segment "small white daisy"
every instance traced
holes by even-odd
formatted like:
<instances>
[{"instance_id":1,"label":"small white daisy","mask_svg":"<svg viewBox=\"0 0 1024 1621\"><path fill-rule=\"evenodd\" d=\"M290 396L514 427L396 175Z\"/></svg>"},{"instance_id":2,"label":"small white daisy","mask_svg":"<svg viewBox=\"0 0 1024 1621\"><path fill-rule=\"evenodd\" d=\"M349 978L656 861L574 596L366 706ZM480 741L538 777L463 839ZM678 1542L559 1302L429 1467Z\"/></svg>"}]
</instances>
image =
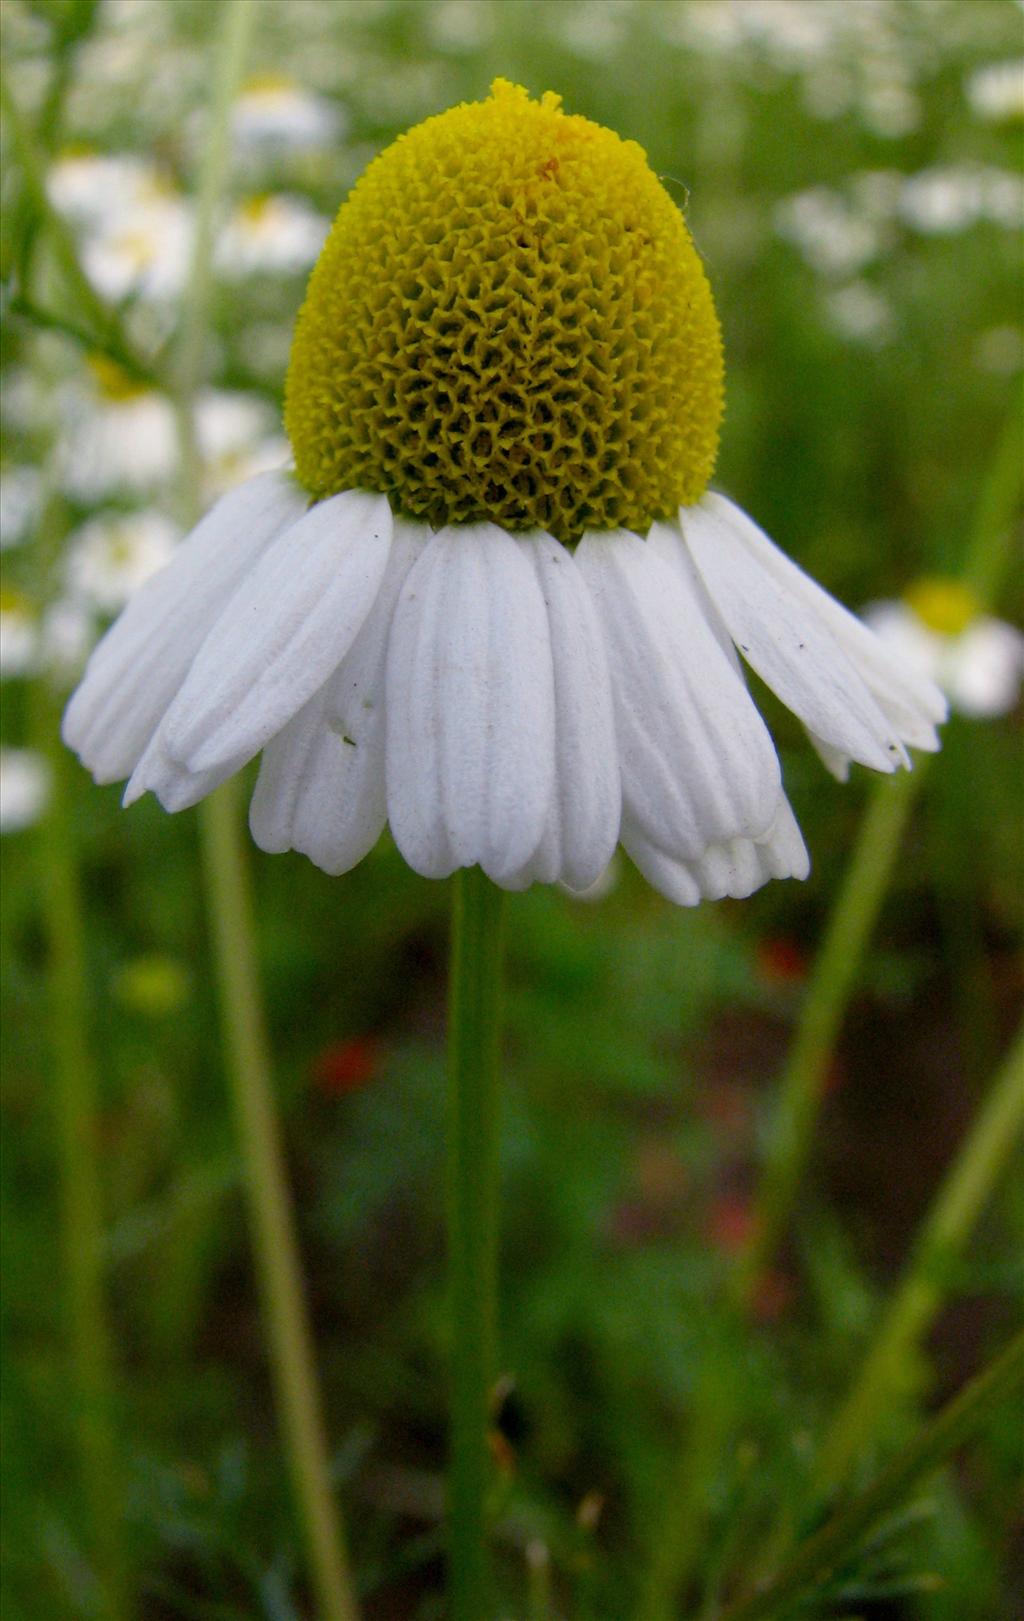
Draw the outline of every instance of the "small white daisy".
<instances>
[{"instance_id":1,"label":"small white daisy","mask_svg":"<svg viewBox=\"0 0 1024 1621\"><path fill-rule=\"evenodd\" d=\"M2 747L0 751L0 834L9 834L21 831L35 824L43 814L49 801L51 785L51 775L48 763L43 756L32 750Z\"/></svg>"},{"instance_id":2,"label":"small white daisy","mask_svg":"<svg viewBox=\"0 0 1024 1621\"><path fill-rule=\"evenodd\" d=\"M982 613L970 589L954 580L927 577L909 589L902 600L881 601L866 608L863 616L879 636L911 665L942 688L953 708L969 717L984 718L1005 714L1016 706L1024 677L1024 636L1015 626Z\"/></svg>"},{"instance_id":3,"label":"small white daisy","mask_svg":"<svg viewBox=\"0 0 1024 1621\"><path fill-rule=\"evenodd\" d=\"M300 850L331 874L353 867L389 826L409 865L430 878L476 864L506 889L555 880L582 891L600 879L619 841L651 883L677 903L748 894L771 877L806 875L809 858L782 786L778 755L744 682L738 652L799 717L833 766L854 759L883 772L909 765L906 745L934 750L945 704L939 691L810 580L725 496L708 492L722 412L722 353L712 294L681 215L634 144L499 80L488 99L430 119L380 155L341 210L313 275L295 335L285 410L297 471L261 474L223 496L161 573L149 579L96 650L65 715L64 736L102 783L129 776L126 804L151 789L169 810L193 804L263 751L251 812L253 837L267 851Z\"/></svg>"},{"instance_id":4,"label":"small white daisy","mask_svg":"<svg viewBox=\"0 0 1024 1621\"><path fill-rule=\"evenodd\" d=\"M105 615L119 611L147 579L170 561L180 537L180 529L167 517L151 508L138 511L105 515L89 520L69 540L66 561L66 579L68 588L74 597Z\"/></svg>"},{"instance_id":5,"label":"small white daisy","mask_svg":"<svg viewBox=\"0 0 1024 1621\"><path fill-rule=\"evenodd\" d=\"M39 639L37 615L33 606L21 593L5 585L0 588L0 676L7 678L24 676L33 673L37 663Z\"/></svg>"},{"instance_id":6,"label":"small white daisy","mask_svg":"<svg viewBox=\"0 0 1024 1621\"><path fill-rule=\"evenodd\" d=\"M307 91L286 75L267 71L250 77L243 87L232 111L232 135L237 146L244 151L259 153L278 150L292 152L315 150L326 147L344 133L344 120L338 106L322 97Z\"/></svg>"},{"instance_id":7,"label":"small white daisy","mask_svg":"<svg viewBox=\"0 0 1024 1621\"><path fill-rule=\"evenodd\" d=\"M975 116L985 121L997 122L1024 119L1024 57L990 63L974 71L967 80L965 88L968 102Z\"/></svg>"},{"instance_id":8,"label":"small white daisy","mask_svg":"<svg viewBox=\"0 0 1024 1621\"><path fill-rule=\"evenodd\" d=\"M222 275L233 280L257 273L292 274L312 266L322 248L330 223L303 199L282 194L259 194L248 199L237 209L226 224L217 245L216 264Z\"/></svg>"}]
</instances>

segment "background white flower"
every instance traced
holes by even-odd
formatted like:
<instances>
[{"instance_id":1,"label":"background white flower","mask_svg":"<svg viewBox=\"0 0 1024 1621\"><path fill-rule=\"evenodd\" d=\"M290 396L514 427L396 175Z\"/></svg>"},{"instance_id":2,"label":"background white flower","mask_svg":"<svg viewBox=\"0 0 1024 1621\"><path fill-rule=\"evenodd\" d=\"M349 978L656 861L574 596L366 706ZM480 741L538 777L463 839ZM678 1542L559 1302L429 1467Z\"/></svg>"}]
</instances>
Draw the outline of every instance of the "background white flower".
<instances>
[{"instance_id":1,"label":"background white flower","mask_svg":"<svg viewBox=\"0 0 1024 1621\"><path fill-rule=\"evenodd\" d=\"M43 814L49 801L51 786L51 770L43 755L28 749L0 747L0 834L14 833L34 825Z\"/></svg>"},{"instance_id":2,"label":"background white flower","mask_svg":"<svg viewBox=\"0 0 1024 1621\"><path fill-rule=\"evenodd\" d=\"M1024 636L1015 626L980 612L970 595L954 581L924 580L903 599L877 602L865 608L863 616L882 639L945 692L953 708L968 716L983 718L1005 714L1017 704L1024 675Z\"/></svg>"},{"instance_id":3,"label":"background white flower","mask_svg":"<svg viewBox=\"0 0 1024 1621\"><path fill-rule=\"evenodd\" d=\"M92 519L71 536L66 561L67 587L74 596L104 614L119 611L145 580L170 560L181 534L179 527L163 514L150 508L127 513L113 514Z\"/></svg>"}]
</instances>

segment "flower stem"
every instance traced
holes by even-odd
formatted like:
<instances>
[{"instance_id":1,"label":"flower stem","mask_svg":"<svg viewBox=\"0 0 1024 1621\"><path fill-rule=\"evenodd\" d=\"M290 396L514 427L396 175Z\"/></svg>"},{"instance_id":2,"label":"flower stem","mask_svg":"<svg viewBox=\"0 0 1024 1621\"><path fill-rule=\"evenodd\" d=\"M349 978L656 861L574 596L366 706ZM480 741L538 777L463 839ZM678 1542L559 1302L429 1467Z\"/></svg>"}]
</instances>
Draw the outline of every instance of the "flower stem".
<instances>
[{"instance_id":1,"label":"flower stem","mask_svg":"<svg viewBox=\"0 0 1024 1621\"><path fill-rule=\"evenodd\" d=\"M97 1105L98 1081L87 1031L84 922L76 854L68 804L66 758L57 736L57 720L41 681L37 693L39 732L52 772L52 801L38 831L42 868L39 888L48 943L48 973L56 1078L57 1143L60 1165L61 1218L67 1275L76 1423L82 1485L99 1593L99 1612L105 1621L125 1621L130 1613L127 1563L124 1549L121 1468L113 1419L114 1401L111 1348L105 1313L102 1268L102 1205L98 1177Z\"/></svg>"},{"instance_id":2,"label":"flower stem","mask_svg":"<svg viewBox=\"0 0 1024 1621\"><path fill-rule=\"evenodd\" d=\"M870 1438L875 1423L893 1392L908 1352L928 1328L942 1302L944 1274L962 1250L976 1220L1024 1125L1024 1028L999 1072L918 1234L914 1254L903 1281L884 1314L859 1377L825 1437L818 1464L818 1487L824 1492L840 1485L857 1453Z\"/></svg>"},{"instance_id":3,"label":"flower stem","mask_svg":"<svg viewBox=\"0 0 1024 1621\"><path fill-rule=\"evenodd\" d=\"M868 1534L897 1508L913 1487L937 1467L976 1430L983 1416L999 1402L1008 1399L1024 1382L1024 1332L1020 1333L988 1368L973 1379L910 1443L868 1489L853 1499L799 1548L775 1578L727 1609L721 1621L762 1621L786 1614L786 1606L825 1584L856 1552Z\"/></svg>"},{"instance_id":4,"label":"flower stem","mask_svg":"<svg viewBox=\"0 0 1024 1621\"><path fill-rule=\"evenodd\" d=\"M319 1615L326 1621L356 1621L358 1608L334 1498L297 1242L275 1109L256 959L249 889L240 832L236 783L228 783L199 808L209 916L215 941L227 1055L247 1187L254 1248L269 1333L272 1368L292 1482L307 1541ZM185 518L195 520L202 469L194 422L193 399L202 379L211 289L211 256L218 207L228 178L230 112L240 80L254 12L251 0L229 0L221 7L222 28L216 60L198 195L193 258L178 341L176 385L181 447L181 502Z\"/></svg>"},{"instance_id":5,"label":"flower stem","mask_svg":"<svg viewBox=\"0 0 1024 1621\"><path fill-rule=\"evenodd\" d=\"M246 1174L254 1246L269 1330L272 1367L295 1493L304 1521L320 1615L327 1621L354 1621L358 1613L333 1500L309 1328L301 1282L301 1269L275 1111L254 950L250 899L238 826L236 783L223 786L202 806L201 835L223 1011L229 1071Z\"/></svg>"},{"instance_id":6,"label":"flower stem","mask_svg":"<svg viewBox=\"0 0 1024 1621\"><path fill-rule=\"evenodd\" d=\"M748 1307L764 1270L774 1254L790 1216L806 1161L827 1075L827 1066L866 944L874 927L911 811L926 774L926 763L918 760L915 770L877 783L859 831L857 842L813 969L800 1021L782 1076L766 1158L756 1199L751 1235L739 1259L734 1277L734 1295L739 1306Z\"/></svg>"},{"instance_id":7,"label":"flower stem","mask_svg":"<svg viewBox=\"0 0 1024 1621\"><path fill-rule=\"evenodd\" d=\"M450 991L448 1108L449 1161L448 1177L451 1352L451 1452L449 1478L450 1621L487 1621L491 1599L486 1503L490 1473L488 1441L489 1400L494 1374L497 1284L500 1040L504 894L477 868L461 871L455 876Z\"/></svg>"}]
</instances>

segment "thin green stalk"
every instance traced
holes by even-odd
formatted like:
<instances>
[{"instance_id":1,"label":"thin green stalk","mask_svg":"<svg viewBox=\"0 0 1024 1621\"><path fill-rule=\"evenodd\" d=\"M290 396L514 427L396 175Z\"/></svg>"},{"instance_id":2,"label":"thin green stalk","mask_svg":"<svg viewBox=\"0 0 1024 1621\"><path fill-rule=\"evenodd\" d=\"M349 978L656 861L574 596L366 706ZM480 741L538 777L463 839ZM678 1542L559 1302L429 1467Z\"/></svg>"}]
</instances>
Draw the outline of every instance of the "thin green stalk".
<instances>
[{"instance_id":1,"label":"thin green stalk","mask_svg":"<svg viewBox=\"0 0 1024 1621\"><path fill-rule=\"evenodd\" d=\"M230 1082L233 1093L245 1172L256 1261L269 1333L272 1368L292 1483L309 1550L311 1574L322 1621L356 1621L358 1610L338 1509L332 1492L326 1440L297 1242L275 1107L255 951L250 896L240 832L236 784L228 783L199 808L208 908L215 941ZM181 508L186 519L196 518L202 468L195 433L193 401L202 380L211 293L211 255L220 203L228 176L230 112L241 77L254 11L251 0L229 0L224 4L198 192L194 251L178 342L176 388L181 444Z\"/></svg>"},{"instance_id":2,"label":"thin green stalk","mask_svg":"<svg viewBox=\"0 0 1024 1621\"><path fill-rule=\"evenodd\" d=\"M0 104L22 172L27 193L34 209L45 225L57 262L72 300L85 312L90 325L107 346L130 351L131 346L124 340L118 317L95 290L82 268L72 234L63 219L50 203L41 156L34 134L8 84L5 73L0 67Z\"/></svg>"},{"instance_id":3,"label":"thin green stalk","mask_svg":"<svg viewBox=\"0 0 1024 1621\"><path fill-rule=\"evenodd\" d=\"M859 831L857 842L813 969L800 1021L781 1080L766 1158L756 1199L750 1239L739 1259L734 1277L735 1298L742 1307L748 1307L760 1277L779 1243L789 1217L806 1162L827 1076L828 1064L862 957L882 904L907 823L926 774L926 762L918 761L914 770L882 781L875 789Z\"/></svg>"},{"instance_id":4,"label":"thin green stalk","mask_svg":"<svg viewBox=\"0 0 1024 1621\"><path fill-rule=\"evenodd\" d=\"M326 1621L354 1621L358 1614L332 1493L310 1331L301 1282L301 1267L274 1103L256 960L249 890L240 838L237 783L222 786L202 807L201 832L207 888L221 992L229 1073L247 1182L254 1248L266 1310L273 1374L294 1489L303 1518L320 1616Z\"/></svg>"},{"instance_id":5,"label":"thin green stalk","mask_svg":"<svg viewBox=\"0 0 1024 1621\"><path fill-rule=\"evenodd\" d=\"M101 1615L108 1621L126 1621L131 1611L124 1537L121 1468L113 1418L114 1406L111 1348L104 1303L102 1207L97 1170L100 1160L97 1128L98 1080L88 1035L84 918L76 853L68 803L66 758L57 738L57 721L42 686L37 692L39 737L52 771L52 800L38 832L41 862L39 891L47 938L51 1033L54 1048L62 1229L67 1277L75 1421L90 1555L95 1565Z\"/></svg>"},{"instance_id":6,"label":"thin green stalk","mask_svg":"<svg viewBox=\"0 0 1024 1621\"><path fill-rule=\"evenodd\" d=\"M975 1432L984 1416L998 1403L1008 1399L1024 1384L1024 1333L1019 1334L988 1368L970 1382L912 1441L867 1490L857 1496L799 1548L775 1578L727 1609L720 1621L775 1621L786 1612L786 1607L821 1587L854 1556L868 1535L899 1507L911 1490Z\"/></svg>"},{"instance_id":7,"label":"thin green stalk","mask_svg":"<svg viewBox=\"0 0 1024 1621\"><path fill-rule=\"evenodd\" d=\"M1024 1034L1022 1030L992 1085L985 1102L944 1181L917 1238L914 1254L902 1283L886 1309L862 1369L850 1393L833 1422L821 1449L816 1483L823 1494L841 1485L851 1464L872 1435L877 1420L897 1385L910 1348L924 1335L941 1305L950 1264L959 1257L1024 1125Z\"/></svg>"},{"instance_id":8,"label":"thin green stalk","mask_svg":"<svg viewBox=\"0 0 1024 1621\"><path fill-rule=\"evenodd\" d=\"M735 1425L738 1400L734 1357L720 1354L715 1346L708 1346L696 1385L687 1432L679 1451L678 1466L666 1492L657 1536L652 1548L646 1580L638 1613L639 1621L671 1621L678 1613L678 1605L703 1553L715 1472Z\"/></svg>"},{"instance_id":9,"label":"thin green stalk","mask_svg":"<svg viewBox=\"0 0 1024 1621\"><path fill-rule=\"evenodd\" d=\"M450 989L448 1114L449 1267L452 1338L451 1367L451 1447L449 1481L450 1621L485 1621L492 1606L487 1501L491 1472L488 1442L489 1403L495 1370L498 1223L500 1038L504 895L475 867L455 876Z\"/></svg>"},{"instance_id":10,"label":"thin green stalk","mask_svg":"<svg viewBox=\"0 0 1024 1621\"><path fill-rule=\"evenodd\" d=\"M917 795L925 780L927 761L918 760L914 771L877 783L812 974L797 1032L782 1077L748 1244L739 1258L732 1283L735 1303L748 1308L759 1277L770 1261L785 1230L804 1171L821 1102L828 1064L865 948L883 902L892 868ZM1021 456L1022 408L1018 400L1011 410L984 480L963 565L963 577L985 607L994 600L1010 556L1013 525L1020 501L1024 462Z\"/></svg>"}]
</instances>

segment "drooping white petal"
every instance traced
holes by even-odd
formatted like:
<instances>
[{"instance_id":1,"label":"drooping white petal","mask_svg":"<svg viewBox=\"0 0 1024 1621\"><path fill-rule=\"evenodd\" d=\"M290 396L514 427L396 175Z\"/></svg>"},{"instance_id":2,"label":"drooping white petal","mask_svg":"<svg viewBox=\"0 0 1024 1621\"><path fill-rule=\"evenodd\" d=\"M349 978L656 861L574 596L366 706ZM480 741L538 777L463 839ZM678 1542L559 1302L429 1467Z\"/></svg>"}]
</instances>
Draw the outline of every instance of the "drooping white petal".
<instances>
[{"instance_id":1,"label":"drooping white petal","mask_svg":"<svg viewBox=\"0 0 1024 1621\"><path fill-rule=\"evenodd\" d=\"M384 574L391 543L392 520L387 498L350 490L320 502L274 542L209 633L161 729L165 752L194 772L205 771L233 758L250 758L270 740L330 676L352 644L370 610Z\"/></svg>"},{"instance_id":2,"label":"drooping white petal","mask_svg":"<svg viewBox=\"0 0 1024 1621\"><path fill-rule=\"evenodd\" d=\"M610 680L601 626L581 575L570 553L549 535L538 531L516 540L536 574L547 610L554 678L555 722L555 783L542 840L517 879L522 883L564 881L572 890L586 890L596 883L611 859L617 841L621 814L621 791Z\"/></svg>"},{"instance_id":3,"label":"drooping white petal","mask_svg":"<svg viewBox=\"0 0 1024 1621\"><path fill-rule=\"evenodd\" d=\"M946 719L947 704L937 686L889 648L864 624L827 593L778 548L742 510L722 495L708 494L701 503L721 515L749 553L784 592L794 596L819 619L861 677L878 706L904 744L930 751L938 746L934 725Z\"/></svg>"},{"instance_id":4,"label":"drooping white petal","mask_svg":"<svg viewBox=\"0 0 1024 1621\"><path fill-rule=\"evenodd\" d=\"M426 876L441 877L462 866L480 865L498 884L512 879L540 843L553 791L555 714L551 649L545 605L533 568L514 539L495 525L484 524L445 528L435 536L406 579L392 625L387 664L387 793L389 821L397 843L409 865Z\"/></svg>"},{"instance_id":5,"label":"drooping white petal","mask_svg":"<svg viewBox=\"0 0 1024 1621\"><path fill-rule=\"evenodd\" d=\"M779 764L772 741L692 584L635 534L621 531L584 536L575 558L589 588L604 626L612 683L625 812L641 837L678 860L697 860L710 843L764 834L771 824L780 788Z\"/></svg>"},{"instance_id":6,"label":"drooping white petal","mask_svg":"<svg viewBox=\"0 0 1024 1621\"><path fill-rule=\"evenodd\" d=\"M63 737L100 782L113 782L130 774L175 695L210 628L270 543L300 517L309 499L288 474L270 473L251 479L222 497L178 549L165 567L144 583L92 654L83 677L64 714Z\"/></svg>"},{"instance_id":7,"label":"drooping white petal","mask_svg":"<svg viewBox=\"0 0 1024 1621\"><path fill-rule=\"evenodd\" d=\"M649 882L675 904L694 905L703 899L745 898L773 878L807 878L810 863L802 836L785 794L780 793L772 826L762 838L755 840L739 838L712 844L694 861L681 861L666 855L627 820L623 829L623 844L632 860Z\"/></svg>"},{"instance_id":8,"label":"drooping white petal","mask_svg":"<svg viewBox=\"0 0 1024 1621\"><path fill-rule=\"evenodd\" d=\"M899 736L880 710L860 676L817 613L810 610L804 599L783 586L766 568L731 517L730 505L709 494L699 504L681 510L681 540L688 547L710 596L740 652L763 680L808 728L838 750L872 768L888 772L908 762Z\"/></svg>"},{"instance_id":9,"label":"drooping white petal","mask_svg":"<svg viewBox=\"0 0 1024 1621\"><path fill-rule=\"evenodd\" d=\"M250 827L257 845L270 852L297 849L330 874L337 874L351 869L376 844L386 822L385 763L385 672L387 643L395 604L407 573L426 545L430 530L396 520L391 553L377 599L353 646L334 675L266 747L250 810Z\"/></svg>"}]
</instances>

